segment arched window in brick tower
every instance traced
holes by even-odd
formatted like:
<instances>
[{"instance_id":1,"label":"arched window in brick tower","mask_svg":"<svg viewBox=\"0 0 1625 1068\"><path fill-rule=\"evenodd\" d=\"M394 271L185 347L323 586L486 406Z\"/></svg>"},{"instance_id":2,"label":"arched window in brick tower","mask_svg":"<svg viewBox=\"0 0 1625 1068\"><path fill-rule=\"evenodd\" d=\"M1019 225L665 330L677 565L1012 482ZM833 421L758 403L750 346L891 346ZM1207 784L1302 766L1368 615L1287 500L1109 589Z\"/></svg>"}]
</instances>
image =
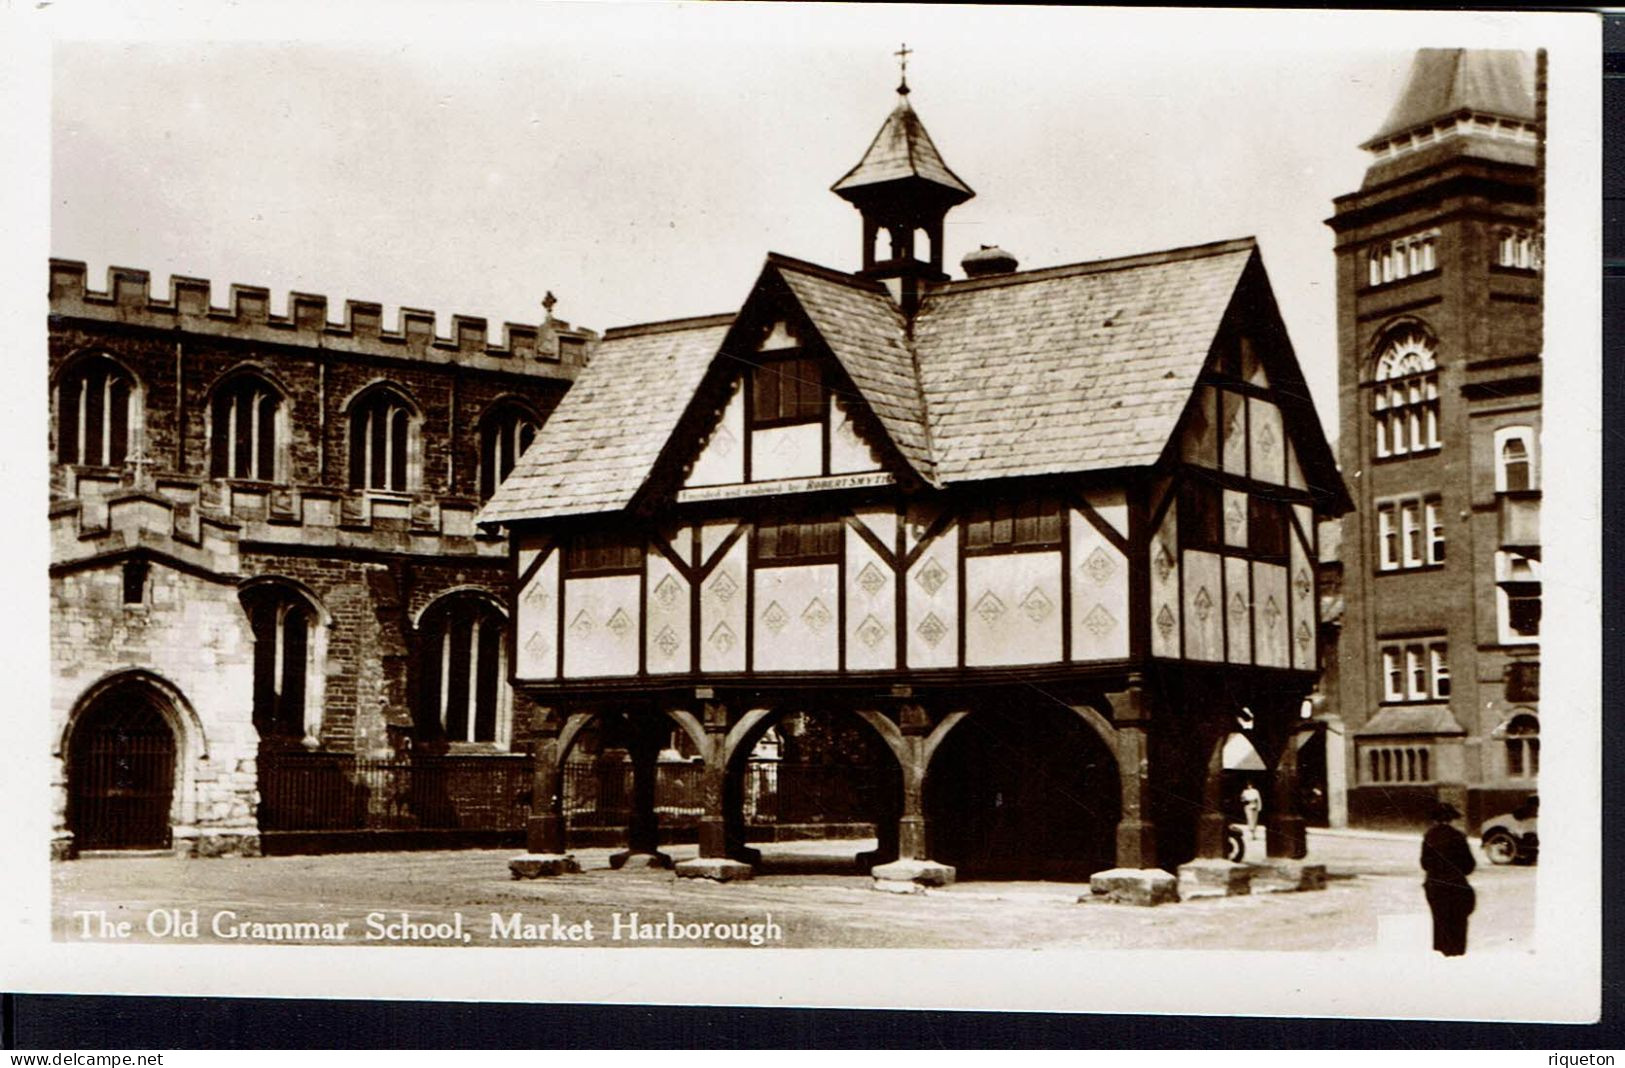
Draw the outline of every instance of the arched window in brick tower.
<instances>
[{"instance_id":1,"label":"arched window in brick tower","mask_svg":"<svg viewBox=\"0 0 1625 1068\"><path fill-rule=\"evenodd\" d=\"M253 722L262 739L299 740L319 730L320 706L316 665L325 659L321 645L321 618L315 607L300 593L273 580L248 587L241 596L254 640Z\"/></svg>"},{"instance_id":2,"label":"arched window in brick tower","mask_svg":"<svg viewBox=\"0 0 1625 1068\"><path fill-rule=\"evenodd\" d=\"M482 500L489 498L512 471L523 453L529 448L537 433L539 422L533 413L512 402L500 404L490 410L480 424L479 494Z\"/></svg>"},{"instance_id":3,"label":"arched window in brick tower","mask_svg":"<svg viewBox=\"0 0 1625 1068\"><path fill-rule=\"evenodd\" d=\"M404 492L410 489L416 440L416 417L413 408L403 396L390 387L376 387L354 400L350 409L350 482L356 488Z\"/></svg>"},{"instance_id":4,"label":"arched window in brick tower","mask_svg":"<svg viewBox=\"0 0 1625 1068\"><path fill-rule=\"evenodd\" d=\"M93 356L79 361L61 375L56 388L57 416L57 459L59 463L109 467L122 465L131 452L140 415L139 393L131 376L119 365L105 356Z\"/></svg>"},{"instance_id":5,"label":"arched window in brick tower","mask_svg":"<svg viewBox=\"0 0 1625 1068\"><path fill-rule=\"evenodd\" d=\"M278 482L280 446L284 436L283 400L280 392L258 375L246 374L235 378L217 390L211 406L211 476Z\"/></svg>"},{"instance_id":6,"label":"arched window in brick tower","mask_svg":"<svg viewBox=\"0 0 1625 1068\"><path fill-rule=\"evenodd\" d=\"M504 745L508 743L511 699L507 684L506 618L490 599L476 593L449 594L429 607L420 619L418 724L422 733L454 743L490 743Z\"/></svg>"},{"instance_id":7,"label":"arched window in brick tower","mask_svg":"<svg viewBox=\"0 0 1625 1068\"><path fill-rule=\"evenodd\" d=\"M1378 349L1375 368L1372 408L1374 431L1374 455L1378 458L1399 457L1437 451L1442 447L1437 367L1434 345L1427 333L1417 324L1409 323L1390 331Z\"/></svg>"}]
</instances>

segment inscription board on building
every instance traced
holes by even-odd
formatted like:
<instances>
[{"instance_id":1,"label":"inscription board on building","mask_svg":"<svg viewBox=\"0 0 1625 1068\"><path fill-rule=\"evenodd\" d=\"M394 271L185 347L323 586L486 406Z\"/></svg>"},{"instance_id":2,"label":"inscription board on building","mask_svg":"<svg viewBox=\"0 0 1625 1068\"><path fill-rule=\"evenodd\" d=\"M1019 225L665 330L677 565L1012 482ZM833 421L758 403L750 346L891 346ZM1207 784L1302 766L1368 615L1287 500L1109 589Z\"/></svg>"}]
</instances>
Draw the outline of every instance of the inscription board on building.
<instances>
[{"instance_id":1,"label":"inscription board on building","mask_svg":"<svg viewBox=\"0 0 1625 1068\"><path fill-rule=\"evenodd\" d=\"M887 472L807 478L786 479L720 486L688 488L677 492L677 503L687 503L736 499L831 490L890 485L895 484L895 477Z\"/></svg>"}]
</instances>

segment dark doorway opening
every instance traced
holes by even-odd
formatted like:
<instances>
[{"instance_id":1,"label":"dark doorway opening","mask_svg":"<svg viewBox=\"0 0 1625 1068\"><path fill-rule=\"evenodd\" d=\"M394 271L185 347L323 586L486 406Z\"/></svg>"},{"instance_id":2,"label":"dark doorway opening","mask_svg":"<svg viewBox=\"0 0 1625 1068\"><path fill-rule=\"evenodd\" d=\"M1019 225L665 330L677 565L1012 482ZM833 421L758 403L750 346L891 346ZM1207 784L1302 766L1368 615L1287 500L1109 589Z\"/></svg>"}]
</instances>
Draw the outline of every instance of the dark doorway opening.
<instances>
[{"instance_id":1,"label":"dark doorway opening","mask_svg":"<svg viewBox=\"0 0 1625 1068\"><path fill-rule=\"evenodd\" d=\"M1080 879L1114 866L1116 830L1120 812L1120 785L1114 756L1077 714L1067 708L1039 706L978 711L949 732L928 767L924 798L930 857L957 867L960 879Z\"/></svg>"},{"instance_id":2,"label":"dark doorway opening","mask_svg":"<svg viewBox=\"0 0 1625 1068\"><path fill-rule=\"evenodd\" d=\"M68 818L77 850L116 849L162 849L171 846L171 814L176 772L176 740L160 704L163 699L143 684L127 683L101 694L81 716L70 739L69 802Z\"/></svg>"}]
</instances>

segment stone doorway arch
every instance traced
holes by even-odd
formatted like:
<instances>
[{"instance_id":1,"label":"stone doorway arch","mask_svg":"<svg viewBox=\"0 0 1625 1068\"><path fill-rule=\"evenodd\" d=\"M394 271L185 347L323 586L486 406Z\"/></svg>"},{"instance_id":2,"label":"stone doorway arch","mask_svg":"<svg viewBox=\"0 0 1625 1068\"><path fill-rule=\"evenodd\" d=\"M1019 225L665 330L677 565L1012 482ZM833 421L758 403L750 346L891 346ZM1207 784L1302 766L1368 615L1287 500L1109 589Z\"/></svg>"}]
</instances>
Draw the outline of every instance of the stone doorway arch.
<instances>
[{"instance_id":1,"label":"stone doorway arch","mask_svg":"<svg viewBox=\"0 0 1625 1068\"><path fill-rule=\"evenodd\" d=\"M68 777L67 820L76 851L112 849L169 849L173 844L174 826L182 821L178 813L185 748L176 726L179 711L164 690L141 676L129 676L109 681L88 694L69 729L65 743Z\"/></svg>"}]
</instances>

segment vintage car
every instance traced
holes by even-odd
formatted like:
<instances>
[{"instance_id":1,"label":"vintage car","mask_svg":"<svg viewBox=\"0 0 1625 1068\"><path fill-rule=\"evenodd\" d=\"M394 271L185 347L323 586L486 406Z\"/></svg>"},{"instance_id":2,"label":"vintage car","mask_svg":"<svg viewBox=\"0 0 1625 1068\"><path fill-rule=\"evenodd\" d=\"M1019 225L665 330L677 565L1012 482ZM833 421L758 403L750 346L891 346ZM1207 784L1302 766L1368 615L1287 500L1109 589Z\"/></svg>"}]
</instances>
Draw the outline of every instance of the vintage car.
<instances>
[{"instance_id":1,"label":"vintage car","mask_svg":"<svg viewBox=\"0 0 1625 1068\"><path fill-rule=\"evenodd\" d=\"M1532 795L1511 812L1485 820L1481 828L1481 843L1484 854L1494 864L1533 864L1537 860L1539 843L1537 834L1538 796Z\"/></svg>"}]
</instances>

